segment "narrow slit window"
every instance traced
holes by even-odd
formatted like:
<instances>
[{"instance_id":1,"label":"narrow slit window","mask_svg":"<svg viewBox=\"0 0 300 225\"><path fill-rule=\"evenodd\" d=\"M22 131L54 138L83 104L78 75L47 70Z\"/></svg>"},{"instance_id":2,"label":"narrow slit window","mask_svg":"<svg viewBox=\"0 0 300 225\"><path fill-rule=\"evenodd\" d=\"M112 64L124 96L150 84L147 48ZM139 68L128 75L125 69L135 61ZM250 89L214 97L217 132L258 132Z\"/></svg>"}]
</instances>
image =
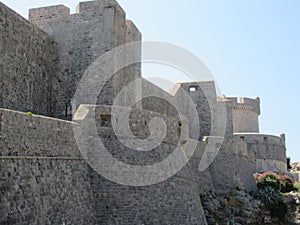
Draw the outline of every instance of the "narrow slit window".
<instances>
[{"instance_id":1,"label":"narrow slit window","mask_svg":"<svg viewBox=\"0 0 300 225\"><path fill-rule=\"evenodd\" d=\"M104 127L111 127L111 115L110 115L104 114L106 115L100 115L101 122L101 126Z\"/></svg>"},{"instance_id":2,"label":"narrow slit window","mask_svg":"<svg viewBox=\"0 0 300 225\"><path fill-rule=\"evenodd\" d=\"M69 116L68 115L68 104L66 102L65 107L65 117Z\"/></svg>"}]
</instances>

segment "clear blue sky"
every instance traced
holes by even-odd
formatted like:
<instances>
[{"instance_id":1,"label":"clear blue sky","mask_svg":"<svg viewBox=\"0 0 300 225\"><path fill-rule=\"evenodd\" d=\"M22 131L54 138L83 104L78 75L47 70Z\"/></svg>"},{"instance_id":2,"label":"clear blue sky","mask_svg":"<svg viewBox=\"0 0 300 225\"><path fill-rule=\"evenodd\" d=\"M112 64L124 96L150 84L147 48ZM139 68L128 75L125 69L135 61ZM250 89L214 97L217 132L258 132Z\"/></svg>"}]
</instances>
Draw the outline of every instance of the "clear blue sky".
<instances>
[{"instance_id":1,"label":"clear blue sky","mask_svg":"<svg viewBox=\"0 0 300 225\"><path fill-rule=\"evenodd\" d=\"M288 155L295 161L300 161L300 118L300 72L300 1L296 0L225 0L153 0L149 1L143 0L118 0L120 4L127 14L127 18L132 19L142 33L144 40L153 40L169 42L184 47L197 55L209 66L215 77L223 94L231 96L261 97L261 104L260 129L262 133L269 133L278 135L284 132L287 136ZM75 6L80 2L75 0L46 0L40 1L34 0L28 1L2 0L2 2L27 18L28 8L59 4L63 4L71 8L71 11L75 12ZM175 78L179 80L186 80L181 78Z\"/></svg>"}]
</instances>

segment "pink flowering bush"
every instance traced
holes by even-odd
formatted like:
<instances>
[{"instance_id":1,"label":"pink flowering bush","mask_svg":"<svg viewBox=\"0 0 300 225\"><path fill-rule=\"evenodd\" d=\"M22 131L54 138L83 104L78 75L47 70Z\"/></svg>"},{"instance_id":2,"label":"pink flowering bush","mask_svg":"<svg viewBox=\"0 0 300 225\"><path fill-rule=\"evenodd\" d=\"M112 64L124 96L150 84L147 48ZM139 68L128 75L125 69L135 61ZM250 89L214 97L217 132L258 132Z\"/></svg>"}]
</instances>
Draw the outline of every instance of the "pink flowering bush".
<instances>
[{"instance_id":1,"label":"pink flowering bush","mask_svg":"<svg viewBox=\"0 0 300 225\"><path fill-rule=\"evenodd\" d=\"M276 173L269 171L270 172L266 172L258 176L257 181L257 186L259 189L263 189L268 186L274 188L276 190L280 190L280 176Z\"/></svg>"},{"instance_id":2,"label":"pink flowering bush","mask_svg":"<svg viewBox=\"0 0 300 225\"><path fill-rule=\"evenodd\" d=\"M294 184L292 178L286 175L283 175L281 176L274 172L269 171L262 174L257 174L259 173L254 174L254 176L257 186L259 189L263 189L267 187L270 187L276 190L277 191L285 192L289 192L293 190Z\"/></svg>"}]
</instances>

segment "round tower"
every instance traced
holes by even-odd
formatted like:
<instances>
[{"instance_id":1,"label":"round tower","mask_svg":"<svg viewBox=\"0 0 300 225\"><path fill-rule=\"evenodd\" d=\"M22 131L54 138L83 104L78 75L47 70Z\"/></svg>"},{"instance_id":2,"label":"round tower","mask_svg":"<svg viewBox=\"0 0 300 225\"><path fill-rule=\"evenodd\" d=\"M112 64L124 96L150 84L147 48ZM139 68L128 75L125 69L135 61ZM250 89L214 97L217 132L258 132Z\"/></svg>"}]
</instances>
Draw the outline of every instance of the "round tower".
<instances>
[{"instance_id":1,"label":"round tower","mask_svg":"<svg viewBox=\"0 0 300 225\"><path fill-rule=\"evenodd\" d=\"M233 133L259 133L259 124L258 117L260 114L260 101L259 97L255 98L256 99L244 98L243 97L238 99L239 98L227 98L227 100L231 101L232 109L233 129Z\"/></svg>"}]
</instances>

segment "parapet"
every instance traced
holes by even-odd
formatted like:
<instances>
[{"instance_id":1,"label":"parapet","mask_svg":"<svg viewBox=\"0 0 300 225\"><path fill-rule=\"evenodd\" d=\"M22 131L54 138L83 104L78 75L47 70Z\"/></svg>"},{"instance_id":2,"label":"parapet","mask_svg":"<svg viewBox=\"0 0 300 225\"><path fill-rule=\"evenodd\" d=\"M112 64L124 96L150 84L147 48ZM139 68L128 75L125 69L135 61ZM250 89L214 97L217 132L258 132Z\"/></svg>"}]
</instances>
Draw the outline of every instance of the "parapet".
<instances>
[{"instance_id":1,"label":"parapet","mask_svg":"<svg viewBox=\"0 0 300 225\"><path fill-rule=\"evenodd\" d=\"M235 141L242 141L247 143L248 152L253 155L254 153L256 165L256 171L262 172L271 170L287 172L286 155L285 137L284 133L279 136L270 135L266 134L248 133L236 133L233 137Z\"/></svg>"},{"instance_id":2,"label":"parapet","mask_svg":"<svg viewBox=\"0 0 300 225\"><path fill-rule=\"evenodd\" d=\"M53 159L68 159L66 158L81 160L82 158L81 154L77 147L76 140L74 139L73 128L76 124L72 122L33 114L28 114L16 111L0 108L0 150L1 148L0 156L11 157L38 157L46 159L45 157L53 157Z\"/></svg>"},{"instance_id":3,"label":"parapet","mask_svg":"<svg viewBox=\"0 0 300 225\"><path fill-rule=\"evenodd\" d=\"M90 116L95 116L95 122L97 130L99 137L106 138L113 138L116 134L120 137L127 139L148 139L148 141L156 141L151 139L151 133L150 126L151 128L152 119L159 118L163 120L166 126L166 132L163 138L162 143L172 144L176 146L178 143L178 141L185 142L189 138L188 127L188 123L184 116L180 115L183 117L183 120L179 120L169 115L147 110L142 109L138 108L132 109L124 107L111 106L89 105L80 105L74 117L74 121L81 123L81 121L88 121L90 118ZM130 114L128 120L128 127L123 124L122 122L112 116L113 112L121 112L125 112L130 109ZM130 128L130 132L128 132L127 128ZM116 127L112 128L114 123ZM113 117L116 121L112 121Z\"/></svg>"},{"instance_id":4,"label":"parapet","mask_svg":"<svg viewBox=\"0 0 300 225\"><path fill-rule=\"evenodd\" d=\"M95 1L89 1L81 2L77 5L76 9L76 13L87 13L103 11L103 9L116 8L123 14L124 18L125 16L125 12L118 3L117 1L113 0L100 0L102 1L97 0Z\"/></svg>"},{"instance_id":5,"label":"parapet","mask_svg":"<svg viewBox=\"0 0 300 225\"><path fill-rule=\"evenodd\" d=\"M125 11L121 7L115 0L104 0L100 1L93 1L81 2L77 5L75 14L82 14L89 15L91 18L97 16L95 15L108 17L113 16L116 14L120 16L121 18L125 19L126 15ZM45 21L49 20L54 21L61 18L66 16L70 16L70 9L63 5L52 6L44 7L29 9L29 20L35 24L39 24L38 21Z\"/></svg>"},{"instance_id":6,"label":"parapet","mask_svg":"<svg viewBox=\"0 0 300 225\"><path fill-rule=\"evenodd\" d=\"M93 1L81 2L77 5L76 10L76 14L85 13L98 12L103 11L103 9L117 8L125 18L125 12L118 3L114 0L103 0L101 1ZM30 9L29 10L29 20L31 21L36 19L49 18L47 19L58 17L56 16L61 16L70 15L70 9L67 7L63 5L57 5L53 6L49 6Z\"/></svg>"},{"instance_id":7,"label":"parapet","mask_svg":"<svg viewBox=\"0 0 300 225\"><path fill-rule=\"evenodd\" d=\"M70 9L67 7L63 5L55 5L57 6L52 6L44 7L29 9L29 20L32 21L43 19L49 19L54 18L60 16L70 15Z\"/></svg>"},{"instance_id":8,"label":"parapet","mask_svg":"<svg viewBox=\"0 0 300 225\"><path fill-rule=\"evenodd\" d=\"M235 133L234 135L234 139L238 140L242 140L250 144L265 144L276 145L280 145L285 146L285 141L284 134L281 134L280 137L278 136L266 134L256 133Z\"/></svg>"},{"instance_id":9,"label":"parapet","mask_svg":"<svg viewBox=\"0 0 300 225\"><path fill-rule=\"evenodd\" d=\"M260 114L260 98L258 97L254 99L250 98L242 97L239 98L235 97L226 97L226 100L230 102L233 109L240 110L250 110L256 112L259 116Z\"/></svg>"}]
</instances>

